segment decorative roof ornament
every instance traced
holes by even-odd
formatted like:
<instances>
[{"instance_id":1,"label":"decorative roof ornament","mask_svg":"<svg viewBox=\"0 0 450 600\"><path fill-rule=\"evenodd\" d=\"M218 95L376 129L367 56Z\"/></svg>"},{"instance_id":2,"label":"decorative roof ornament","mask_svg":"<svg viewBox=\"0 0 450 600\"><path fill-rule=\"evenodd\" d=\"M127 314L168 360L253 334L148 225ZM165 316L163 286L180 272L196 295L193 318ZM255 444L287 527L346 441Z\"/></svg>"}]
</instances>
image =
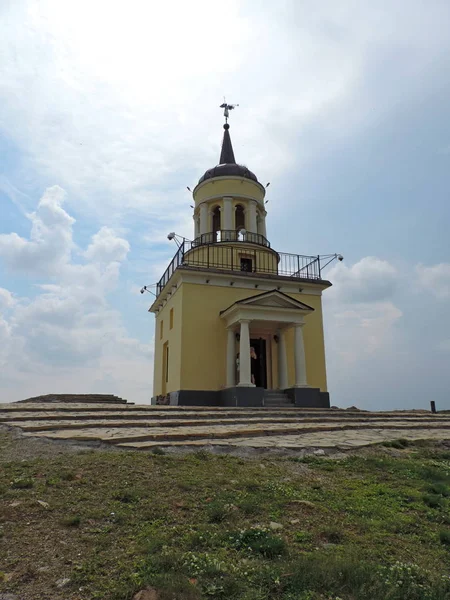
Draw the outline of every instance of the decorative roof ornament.
<instances>
[{"instance_id":1,"label":"decorative roof ornament","mask_svg":"<svg viewBox=\"0 0 450 600\"><path fill-rule=\"evenodd\" d=\"M225 124L228 124L229 112L229 111L234 109L236 107L240 105L238 104L227 104L224 97L224 103L220 105L220 108L223 108L224 110Z\"/></svg>"},{"instance_id":2,"label":"decorative roof ornament","mask_svg":"<svg viewBox=\"0 0 450 600\"><path fill-rule=\"evenodd\" d=\"M212 168L207 170L204 175L200 178L198 183L200 184L209 179L220 177L238 177L258 181L256 175L250 171L247 167L236 163L233 148L229 131L230 127L228 122L229 112L239 105L237 104L229 104L225 101L219 106L224 110L225 124L223 125L224 131L220 156L219 160L219 164Z\"/></svg>"}]
</instances>

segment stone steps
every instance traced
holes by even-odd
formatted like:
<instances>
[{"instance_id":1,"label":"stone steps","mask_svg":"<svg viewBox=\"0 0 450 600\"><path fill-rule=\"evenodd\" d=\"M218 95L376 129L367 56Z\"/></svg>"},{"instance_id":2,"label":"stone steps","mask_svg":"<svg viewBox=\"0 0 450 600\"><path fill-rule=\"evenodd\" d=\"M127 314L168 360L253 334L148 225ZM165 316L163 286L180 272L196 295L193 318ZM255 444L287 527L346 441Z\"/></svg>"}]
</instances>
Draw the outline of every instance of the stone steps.
<instances>
[{"instance_id":1,"label":"stone steps","mask_svg":"<svg viewBox=\"0 0 450 600\"><path fill-rule=\"evenodd\" d=\"M307 408L291 406L280 409L269 407L202 407L180 406L160 406L127 404L117 407L100 404L93 404L88 407L83 403L69 405L65 404L29 404L15 403L13 404L0 404L0 419L22 412L31 418L34 414L59 414L64 415L68 413L76 414L81 416L93 413L105 415L112 415L112 419L116 413L121 415L141 415L154 417L158 415L167 418L188 418L192 417L197 418L206 416L211 417L222 414L243 416L257 419L264 415L275 415L286 414L293 416L306 417L306 416L327 418L336 417L344 419L349 418L405 418L412 417L416 418L429 417L436 419L450 418L450 414L442 412L433 415L428 411L403 411L381 412L357 411L339 409Z\"/></svg>"},{"instance_id":2,"label":"stone steps","mask_svg":"<svg viewBox=\"0 0 450 600\"><path fill-rule=\"evenodd\" d=\"M275 405L255 408L160 406L77 402L21 403L0 406L0 424L21 428L26 436L49 438L56 440L72 440L77 442L108 443L124 448L151 449L157 446L168 447L214 445L225 447L237 447L244 446L257 448L272 447L284 448L356 446L402 437L410 439L429 437L436 439L450 439L450 414L413 411L372 412L355 410L299 408L291 405L284 406L285 399L274 392L268 394L267 402Z\"/></svg>"},{"instance_id":3,"label":"stone steps","mask_svg":"<svg viewBox=\"0 0 450 600\"><path fill-rule=\"evenodd\" d=\"M127 400L114 395L100 394L48 394L46 395L38 396L19 401L18 404L41 403L92 403L99 404L97 403L118 404L127 404Z\"/></svg>"},{"instance_id":4,"label":"stone steps","mask_svg":"<svg viewBox=\"0 0 450 600\"><path fill-rule=\"evenodd\" d=\"M316 418L265 417L259 419L227 418L177 420L173 419L168 420L160 419L151 420L147 417L141 420L125 418L110 420L98 420L89 418L52 420L47 417L36 419L4 419L0 418L0 422L14 427L18 427L27 432L55 431L73 429L129 428L142 427L150 428L159 427L169 428L186 427L190 428L208 425L250 425L253 420L257 425L284 424L294 425L300 427L309 424L324 424L324 419ZM386 426L386 422L383 418L375 419L350 419L346 418L345 423L357 423L369 427L376 427L381 424ZM440 427L436 419L411 419L402 419L401 423L410 424L412 428L416 425L421 427L430 425ZM342 419L334 418L328 418L325 423L332 425L342 423ZM445 427L448 420L441 426ZM396 421L391 426L395 426Z\"/></svg>"},{"instance_id":5,"label":"stone steps","mask_svg":"<svg viewBox=\"0 0 450 600\"><path fill-rule=\"evenodd\" d=\"M300 435L304 433L312 433L351 430L364 430L395 429L401 431L409 431L425 428L420 424L407 424L400 422L384 422L375 424L365 423L339 423L323 425L309 424L263 424L259 427L255 425L225 425L209 424L193 427L188 426L175 428L158 427L146 428L140 427L128 428L102 427L98 428L88 427L78 429L48 430L41 432L26 433L25 435L33 435L57 439L72 439L78 441L100 441L113 444L142 441L162 441L200 439L214 439L243 437L248 438L259 436L284 435ZM427 424L427 429L449 430L448 438L450 438L450 422L445 423Z\"/></svg>"},{"instance_id":6,"label":"stone steps","mask_svg":"<svg viewBox=\"0 0 450 600\"><path fill-rule=\"evenodd\" d=\"M147 451L156 448L174 449L181 448L193 449L204 448L218 448L222 451L244 450L263 451L269 449L278 450L310 451L319 449L337 449L341 451L380 443L401 438L405 438L411 441L423 439L428 440L450 440L449 430L436 429L431 431L419 428L411 432L395 429L385 429L374 434L363 429L356 431L337 431L333 433L305 433L301 435L279 436L271 436L244 438L201 439L177 441L148 441L120 443L116 446L126 449Z\"/></svg>"},{"instance_id":7,"label":"stone steps","mask_svg":"<svg viewBox=\"0 0 450 600\"><path fill-rule=\"evenodd\" d=\"M292 401L288 397L286 394L279 390L266 390L264 393L264 407L288 408L294 406Z\"/></svg>"}]
</instances>

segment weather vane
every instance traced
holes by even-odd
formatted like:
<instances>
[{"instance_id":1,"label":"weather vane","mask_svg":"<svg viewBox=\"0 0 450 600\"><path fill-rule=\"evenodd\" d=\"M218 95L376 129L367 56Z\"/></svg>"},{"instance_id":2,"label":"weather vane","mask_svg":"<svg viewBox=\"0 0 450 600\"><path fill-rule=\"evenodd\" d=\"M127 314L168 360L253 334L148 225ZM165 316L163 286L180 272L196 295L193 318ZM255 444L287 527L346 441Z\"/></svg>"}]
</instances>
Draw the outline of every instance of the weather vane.
<instances>
[{"instance_id":1,"label":"weather vane","mask_svg":"<svg viewBox=\"0 0 450 600\"><path fill-rule=\"evenodd\" d=\"M224 97L224 103L219 107L224 109L225 123L228 123L229 111L234 109L236 107L240 105L238 104L227 104Z\"/></svg>"}]
</instances>

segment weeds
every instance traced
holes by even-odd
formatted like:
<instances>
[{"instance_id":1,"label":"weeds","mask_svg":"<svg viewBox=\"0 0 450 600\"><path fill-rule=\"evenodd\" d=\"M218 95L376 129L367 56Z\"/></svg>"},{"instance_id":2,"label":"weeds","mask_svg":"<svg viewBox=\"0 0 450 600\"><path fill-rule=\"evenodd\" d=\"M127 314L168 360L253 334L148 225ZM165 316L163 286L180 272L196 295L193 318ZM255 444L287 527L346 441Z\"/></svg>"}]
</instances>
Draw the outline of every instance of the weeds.
<instances>
[{"instance_id":1,"label":"weeds","mask_svg":"<svg viewBox=\"0 0 450 600\"><path fill-rule=\"evenodd\" d=\"M78 527L81 523L81 517L77 515L78 516L68 516L64 518L61 520L61 524L67 527Z\"/></svg>"},{"instance_id":2,"label":"weeds","mask_svg":"<svg viewBox=\"0 0 450 600\"><path fill-rule=\"evenodd\" d=\"M34 484L34 480L32 478L28 477L24 477L22 478L18 478L14 480L11 484L11 488L16 489L29 489L33 488Z\"/></svg>"}]
</instances>

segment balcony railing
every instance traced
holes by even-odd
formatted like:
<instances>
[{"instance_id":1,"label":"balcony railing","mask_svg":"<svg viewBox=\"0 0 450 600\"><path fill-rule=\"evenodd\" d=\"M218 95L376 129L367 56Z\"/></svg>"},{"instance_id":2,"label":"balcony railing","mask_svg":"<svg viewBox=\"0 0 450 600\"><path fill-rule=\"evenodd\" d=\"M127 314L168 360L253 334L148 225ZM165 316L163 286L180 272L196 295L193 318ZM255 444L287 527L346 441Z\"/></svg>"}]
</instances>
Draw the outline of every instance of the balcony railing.
<instances>
[{"instance_id":1,"label":"balcony railing","mask_svg":"<svg viewBox=\"0 0 450 600\"><path fill-rule=\"evenodd\" d=\"M277 253L273 251L268 252L258 248L250 249L246 247L242 257L240 252L236 250L236 246L228 246L224 244L206 244L201 248L197 241L184 241L180 246L165 272L156 286L156 297L160 294L177 268L192 267L228 271L235 271L288 277L293 278L316 280L321 280L321 263L320 256L311 256L282 253Z\"/></svg>"},{"instance_id":2,"label":"balcony railing","mask_svg":"<svg viewBox=\"0 0 450 600\"><path fill-rule=\"evenodd\" d=\"M209 232L201 235L194 239L192 243L193 247L201 245L231 242L242 242L260 245L266 247L270 247L269 241L261 234L249 232L241 230L240 231L234 230L221 230L214 232Z\"/></svg>"}]
</instances>

